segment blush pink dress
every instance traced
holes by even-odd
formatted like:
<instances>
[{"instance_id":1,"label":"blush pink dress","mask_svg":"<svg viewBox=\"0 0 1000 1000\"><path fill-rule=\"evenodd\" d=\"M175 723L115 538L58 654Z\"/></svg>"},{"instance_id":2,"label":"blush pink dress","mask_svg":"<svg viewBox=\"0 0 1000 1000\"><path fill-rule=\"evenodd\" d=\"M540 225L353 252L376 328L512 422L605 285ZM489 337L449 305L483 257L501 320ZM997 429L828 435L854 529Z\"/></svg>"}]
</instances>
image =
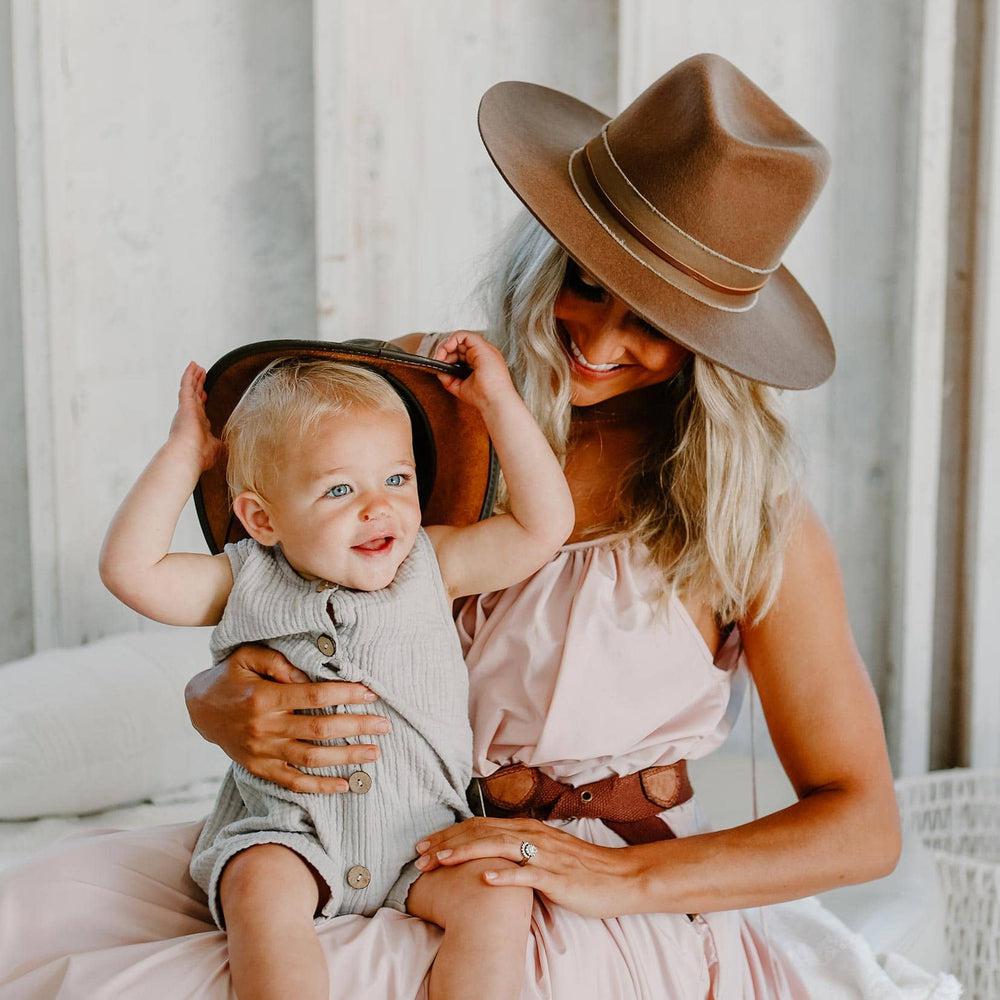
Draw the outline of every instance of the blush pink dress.
<instances>
[{"instance_id":1,"label":"blush pink dress","mask_svg":"<svg viewBox=\"0 0 1000 1000\"><path fill-rule=\"evenodd\" d=\"M538 766L562 782L577 783L709 753L726 739L748 676L735 631L714 660L683 605L676 599L657 615L645 597L654 578L645 552L626 539L567 544L531 579L507 590L466 600L456 617L470 672L475 771L483 775L512 760ZM145 1000L232 1000L225 935L214 926L203 895L187 871L200 822L133 831L97 831L68 839L0 878L0 1000L61 1000L141 997ZM707 1000L789 1000L810 997L955 998L958 985L908 969L914 989L897 987L860 939L811 900L769 908L763 926L754 910L705 913L691 922L684 913L630 915L609 919L585 918L537 897L525 953L524 1000ZM331 972L331 997L380 1000L426 1000L426 976L441 938L438 928L385 908L372 917L340 916L317 927ZM696 797L661 814L680 837L707 829ZM595 843L620 847L621 839L597 820L561 821L565 830Z\"/></svg>"}]
</instances>

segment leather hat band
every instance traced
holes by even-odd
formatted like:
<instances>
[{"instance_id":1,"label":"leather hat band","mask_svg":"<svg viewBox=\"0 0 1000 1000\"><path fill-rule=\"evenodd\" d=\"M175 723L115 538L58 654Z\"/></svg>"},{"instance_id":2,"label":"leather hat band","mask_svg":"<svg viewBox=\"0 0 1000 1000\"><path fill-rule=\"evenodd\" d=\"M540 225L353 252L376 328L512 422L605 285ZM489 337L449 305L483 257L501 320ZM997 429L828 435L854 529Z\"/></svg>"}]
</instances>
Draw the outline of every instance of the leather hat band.
<instances>
[{"instance_id":1,"label":"leather hat band","mask_svg":"<svg viewBox=\"0 0 1000 1000\"><path fill-rule=\"evenodd\" d=\"M616 161L607 143L606 132L602 131L583 147L583 163L593 186L618 223L662 260L715 291L733 295L750 295L760 290L776 267L765 269L754 268L731 259L700 243L655 209L631 183Z\"/></svg>"}]
</instances>

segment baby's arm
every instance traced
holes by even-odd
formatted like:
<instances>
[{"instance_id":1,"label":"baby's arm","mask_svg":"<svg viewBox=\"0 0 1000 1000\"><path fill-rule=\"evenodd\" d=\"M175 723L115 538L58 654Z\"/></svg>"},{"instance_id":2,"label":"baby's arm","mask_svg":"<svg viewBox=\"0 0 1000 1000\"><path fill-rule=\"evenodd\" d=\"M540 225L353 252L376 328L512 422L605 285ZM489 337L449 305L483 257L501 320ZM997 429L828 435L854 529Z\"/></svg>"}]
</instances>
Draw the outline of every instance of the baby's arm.
<instances>
[{"instance_id":1,"label":"baby's arm","mask_svg":"<svg viewBox=\"0 0 1000 1000\"><path fill-rule=\"evenodd\" d=\"M107 532L100 555L100 576L107 588L125 604L149 618L169 624L194 626L218 623L233 583L230 561L225 554L168 553L179 517L203 470L213 466L222 443L212 435L204 408L204 370L192 362L183 373L178 397L179 403L167 441L152 459L118 509Z\"/></svg>"},{"instance_id":2,"label":"baby's arm","mask_svg":"<svg viewBox=\"0 0 1000 1000\"><path fill-rule=\"evenodd\" d=\"M445 375L438 376L447 390L481 411L509 490L510 511L466 527L433 526L426 529L436 551L444 581L451 598L495 591L522 581L546 563L574 529L575 513L572 497L556 456L513 385L502 354L478 334L462 331L446 339L434 353L437 360L466 362L473 370L465 380Z\"/></svg>"}]
</instances>

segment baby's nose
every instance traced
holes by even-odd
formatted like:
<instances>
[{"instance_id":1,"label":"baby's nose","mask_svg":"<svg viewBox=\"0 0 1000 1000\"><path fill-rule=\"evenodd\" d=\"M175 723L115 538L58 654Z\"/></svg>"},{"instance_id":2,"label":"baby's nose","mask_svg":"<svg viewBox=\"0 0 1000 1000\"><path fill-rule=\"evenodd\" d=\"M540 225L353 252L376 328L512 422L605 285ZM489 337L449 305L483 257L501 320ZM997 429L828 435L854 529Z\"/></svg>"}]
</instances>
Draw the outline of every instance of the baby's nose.
<instances>
[{"instance_id":1,"label":"baby's nose","mask_svg":"<svg viewBox=\"0 0 1000 1000\"><path fill-rule=\"evenodd\" d=\"M389 509L388 501L384 498L374 498L363 508L361 517L365 521L370 521L382 518L388 515Z\"/></svg>"}]
</instances>

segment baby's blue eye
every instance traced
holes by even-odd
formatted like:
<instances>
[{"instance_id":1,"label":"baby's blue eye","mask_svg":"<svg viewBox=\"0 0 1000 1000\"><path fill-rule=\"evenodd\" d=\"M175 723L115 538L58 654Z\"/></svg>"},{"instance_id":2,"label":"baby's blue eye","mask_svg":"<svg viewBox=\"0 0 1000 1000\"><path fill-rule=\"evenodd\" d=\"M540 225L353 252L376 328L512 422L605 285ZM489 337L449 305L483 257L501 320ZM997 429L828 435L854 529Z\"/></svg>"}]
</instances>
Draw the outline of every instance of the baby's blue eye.
<instances>
[{"instance_id":1,"label":"baby's blue eye","mask_svg":"<svg viewBox=\"0 0 1000 1000\"><path fill-rule=\"evenodd\" d=\"M334 497L341 497L345 496L349 493L351 488L346 484L339 484L329 489L327 495Z\"/></svg>"},{"instance_id":2,"label":"baby's blue eye","mask_svg":"<svg viewBox=\"0 0 1000 1000\"><path fill-rule=\"evenodd\" d=\"M402 474L394 474L387 478L386 483L392 486L399 486L404 485L407 477Z\"/></svg>"}]
</instances>

